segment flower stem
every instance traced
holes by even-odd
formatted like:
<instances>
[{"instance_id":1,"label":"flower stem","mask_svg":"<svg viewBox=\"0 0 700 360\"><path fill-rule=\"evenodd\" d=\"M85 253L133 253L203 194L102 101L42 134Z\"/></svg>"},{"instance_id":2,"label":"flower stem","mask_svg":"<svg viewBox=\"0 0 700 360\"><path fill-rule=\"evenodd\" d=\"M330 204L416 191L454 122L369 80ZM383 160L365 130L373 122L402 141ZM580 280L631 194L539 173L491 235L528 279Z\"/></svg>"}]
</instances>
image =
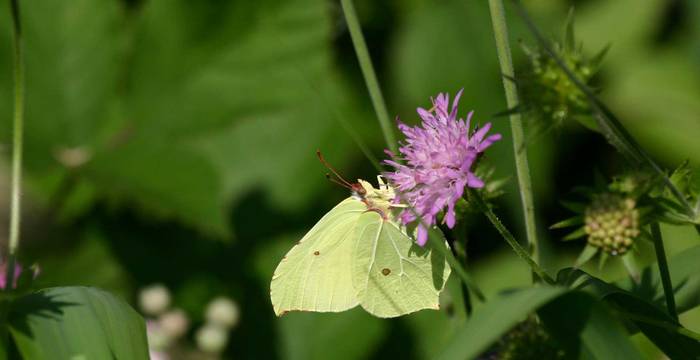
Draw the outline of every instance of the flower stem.
<instances>
[{"instance_id":1,"label":"flower stem","mask_svg":"<svg viewBox=\"0 0 700 360\"><path fill-rule=\"evenodd\" d=\"M519 243L509 231L486 203L477 191L469 189L469 200L474 201L477 206L486 216L501 235L512 248L520 258L527 262L533 272L541 279L550 284L554 284L555 282L538 264Z\"/></svg>"},{"instance_id":2,"label":"flower stem","mask_svg":"<svg viewBox=\"0 0 700 360\"><path fill-rule=\"evenodd\" d=\"M676 307L671 279L668 265L659 224L658 222L653 222L651 225L651 229L658 266L666 300L667 308L670 316L676 321L678 321L678 315Z\"/></svg>"},{"instance_id":3,"label":"flower stem","mask_svg":"<svg viewBox=\"0 0 700 360\"><path fill-rule=\"evenodd\" d=\"M19 245L20 229L21 201L20 203L21 187L22 150L24 103L24 70L21 26L18 0L10 0L13 24L14 64L14 78L15 82L14 93L14 109L13 134L11 190L11 201L9 235L7 279L6 283L8 288L11 288L14 281L15 274L14 267L17 250Z\"/></svg>"},{"instance_id":4,"label":"flower stem","mask_svg":"<svg viewBox=\"0 0 700 360\"><path fill-rule=\"evenodd\" d=\"M525 143L525 138L521 115L515 112L510 115L510 119L516 170L523 211L527 242L534 261L540 261L540 250L538 245L534 204L531 179ZM508 37L508 33L503 4L502 0L489 0L489 4L499 63L503 77L503 84L508 109L514 109L519 103L516 85L511 79L515 78Z\"/></svg>"},{"instance_id":5,"label":"flower stem","mask_svg":"<svg viewBox=\"0 0 700 360\"><path fill-rule=\"evenodd\" d=\"M397 142L389 118L388 112L385 103L371 60L353 4L351 0L340 0L344 15L351 37L356 55L368 90L386 142L392 152L397 153Z\"/></svg>"}]
</instances>

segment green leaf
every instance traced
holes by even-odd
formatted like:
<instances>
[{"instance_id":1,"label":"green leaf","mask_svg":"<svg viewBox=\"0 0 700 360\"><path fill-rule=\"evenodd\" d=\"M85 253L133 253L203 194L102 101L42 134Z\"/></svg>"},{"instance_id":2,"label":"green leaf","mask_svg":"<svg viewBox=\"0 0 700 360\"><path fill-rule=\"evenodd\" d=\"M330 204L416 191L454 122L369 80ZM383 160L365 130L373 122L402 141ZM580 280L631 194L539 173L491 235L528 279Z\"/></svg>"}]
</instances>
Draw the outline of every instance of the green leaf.
<instances>
[{"instance_id":1,"label":"green leaf","mask_svg":"<svg viewBox=\"0 0 700 360\"><path fill-rule=\"evenodd\" d=\"M576 267L580 267L582 266L590 260L598 253L599 248L587 244L584 248L584 249L579 256L576 261L575 264Z\"/></svg>"},{"instance_id":2,"label":"green leaf","mask_svg":"<svg viewBox=\"0 0 700 360\"><path fill-rule=\"evenodd\" d=\"M460 328L456 332L439 357L439 359L471 359L475 358L493 344L506 332L540 307L567 292L564 288L543 286L515 291L497 296L489 301L481 307L476 309L471 318Z\"/></svg>"},{"instance_id":3,"label":"green leaf","mask_svg":"<svg viewBox=\"0 0 700 360\"><path fill-rule=\"evenodd\" d=\"M581 292L573 292L564 295L552 301L537 312L551 335L564 347L568 357L573 358L580 358L588 354L594 359L642 359L640 353L631 342L623 327L602 304L597 302L592 296Z\"/></svg>"},{"instance_id":4,"label":"green leaf","mask_svg":"<svg viewBox=\"0 0 700 360\"><path fill-rule=\"evenodd\" d=\"M563 220L554 224L549 227L551 229L556 229L568 227L578 225L580 225L584 223L584 217L581 215L573 217Z\"/></svg>"},{"instance_id":5,"label":"green leaf","mask_svg":"<svg viewBox=\"0 0 700 360\"><path fill-rule=\"evenodd\" d=\"M695 338L691 338L683 334L683 327L672 319L666 312L651 304L632 295L622 292L616 292L610 294L605 297L606 301L616 304L616 309L623 314L621 315L630 318L641 331L658 347L669 357L673 359L690 359L700 354L700 342Z\"/></svg>"},{"instance_id":6,"label":"green leaf","mask_svg":"<svg viewBox=\"0 0 700 360\"><path fill-rule=\"evenodd\" d=\"M661 308L661 304L655 304L636 295L628 292L613 285L609 284L578 269L565 269L560 271L557 277L558 283L578 289L585 290L610 304L620 316L627 319L633 331L640 330L671 358L690 358L700 350L700 344L696 339L687 335L685 329L675 321Z\"/></svg>"},{"instance_id":7,"label":"green leaf","mask_svg":"<svg viewBox=\"0 0 700 360\"><path fill-rule=\"evenodd\" d=\"M126 34L121 27L125 20L121 2L114 0L80 0L68 2L56 0L22 2L21 9L26 65L26 88L25 153L26 167L32 174L43 175L49 170L56 170L58 164L53 156L63 147L85 147L89 151L104 141L104 132L122 119L113 116L116 103L114 94L123 76L121 58L124 54ZM2 99L11 99L10 93L12 82L9 77L0 84ZM13 57L4 51L12 50L10 46L4 46L0 57L8 59ZM9 24L8 11L2 11L2 23ZM9 120L10 111L3 111L0 115L3 121ZM9 39L3 39L3 43L9 44ZM12 108L3 104L2 109Z\"/></svg>"},{"instance_id":8,"label":"green leaf","mask_svg":"<svg viewBox=\"0 0 700 360\"><path fill-rule=\"evenodd\" d=\"M198 228L211 235L224 236L228 234L226 211L219 174L207 158L191 149L171 145L155 141L131 142L112 151L97 154L94 160L85 166L83 172L95 185L102 188L102 196L110 199L120 205L136 205L152 216L163 218L174 218L188 225Z\"/></svg>"},{"instance_id":9,"label":"green leaf","mask_svg":"<svg viewBox=\"0 0 700 360\"><path fill-rule=\"evenodd\" d=\"M368 211L361 215L356 226L356 234L357 238L353 252L352 279L360 305L371 314L383 318L400 316L424 309L439 309L439 296L451 271L444 257L437 251L431 251L430 246L420 247L402 230L392 221L384 220L380 214L374 211Z\"/></svg>"},{"instance_id":10,"label":"green leaf","mask_svg":"<svg viewBox=\"0 0 700 360\"><path fill-rule=\"evenodd\" d=\"M561 239L564 241L568 241L578 239L587 235L584 227L581 227L568 234Z\"/></svg>"},{"instance_id":11,"label":"green leaf","mask_svg":"<svg viewBox=\"0 0 700 360\"><path fill-rule=\"evenodd\" d=\"M138 121L136 135L142 139L165 138L174 143L193 147L211 163L220 175L222 196L227 201L235 201L251 190L265 190L274 206L295 210L308 203L315 193L327 185L323 170L314 154L318 148L339 168L353 155L354 144L336 120L341 115L357 129L369 123L371 118L361 118L343 80L335 70L331 45L332 17L325 3L313 0L231 2L212 8L211 3L182 0L156 0L145 3L137 31L131 81L134 87L127 100L129 114Z\"/></svg>"},{"instance_id":12,"label":"green leaf","mask_svg":"<svg viewBox=\"0 0 700 360\"><path fill-rule=\"evenodd\" d=\"M123 301L102 290L86 287L60 287L44 289L21 298L15 302L10 316L11 334L22 356L27 359L149 359L146 336L144 319Z\"/></svg>"},{"instance_id":13,"label":"green leaf","mask_svg":"<svg viewBox=\"0 0 700 360\"><path fill-rule=\"evenodd\" d=\"M674 286L674 295L679 313L686 311L700 305L700 261L700 246L696 246L685 250L675 255L669 259L669 270L671 277L671 281ZM649 302L663 306L664 302L664 296L663 289L657 265L658 264L654 263L641 270L639 285L630 279L624 279L614 283L621 288L628 291Z\"/></svg>"}]
</instances>

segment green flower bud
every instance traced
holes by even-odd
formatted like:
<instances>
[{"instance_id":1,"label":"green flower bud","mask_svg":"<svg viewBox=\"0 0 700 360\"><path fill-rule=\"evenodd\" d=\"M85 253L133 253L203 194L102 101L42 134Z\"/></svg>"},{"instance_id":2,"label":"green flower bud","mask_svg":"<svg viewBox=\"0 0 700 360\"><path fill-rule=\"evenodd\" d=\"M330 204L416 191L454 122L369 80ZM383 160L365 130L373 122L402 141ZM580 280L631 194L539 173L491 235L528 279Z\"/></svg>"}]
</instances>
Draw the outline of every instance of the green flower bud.
<instances>
[{"instance_id":1,"label":"green flower bud","mask_svg":"<svg viewBox=\"0 0 700 360\"><path fill-rule=\"evenodd\" d=\"M594 196L592 203L588 206L585 212L585 231L588 236L588 243L593 246L600 248L612 255L620 255L626 253L633 244L635 239L639 234L639 212L636 208L636 202L634 199L613 193L604 193Z\"/></svg>"}]
</instances>

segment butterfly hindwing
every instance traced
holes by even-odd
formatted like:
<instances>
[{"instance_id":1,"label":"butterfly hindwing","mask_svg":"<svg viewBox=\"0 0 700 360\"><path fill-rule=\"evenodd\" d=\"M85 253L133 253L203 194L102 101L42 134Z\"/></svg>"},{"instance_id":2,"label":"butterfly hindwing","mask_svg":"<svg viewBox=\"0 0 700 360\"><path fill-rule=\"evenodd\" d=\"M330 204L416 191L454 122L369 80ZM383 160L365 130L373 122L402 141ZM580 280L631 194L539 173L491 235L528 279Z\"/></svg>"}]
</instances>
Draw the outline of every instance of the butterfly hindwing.
<instances>
[{"instance_id":1,"label":"butterfly hindwing","mask_svg":"<svg viewBox=\"0 0 700 360\"><path fill-rule=\"evenodd\" d=\"M429 246L421 247L415 245L414 241L391 220L385 220L376 211L367 211L359 216L356 227L357 237L353 251L353 261L352 279L360 305L368 312L379 317L396 317L423 309L439 309L439 295L450 273L450 269L445 260L438 252L432 252Z\"/></svg>"},{"instance_id":2,"label":"butterfly hindwing","mask_svg":"<svg viewBox=\"0 0 700 360\"><path fill-rule=\"evenodd\" d=\"M358 302L352 282L352 255L357 236L355 229L358 219L367 209L364 203L352 197L343 201L326 214L286 255L275 270L271 283L270 294L275 313L279 316L289 311L340 312L356 306Z\"/></svg>"}]
</instances>

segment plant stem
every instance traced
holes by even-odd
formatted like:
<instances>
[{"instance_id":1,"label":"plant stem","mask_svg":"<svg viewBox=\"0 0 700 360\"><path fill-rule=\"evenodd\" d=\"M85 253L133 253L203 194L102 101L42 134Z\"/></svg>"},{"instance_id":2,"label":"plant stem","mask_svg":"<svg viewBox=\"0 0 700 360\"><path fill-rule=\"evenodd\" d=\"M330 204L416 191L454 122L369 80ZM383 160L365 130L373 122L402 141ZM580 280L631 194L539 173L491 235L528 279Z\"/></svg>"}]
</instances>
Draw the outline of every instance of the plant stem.
<instances>
[{"instance_id":1,"label":"plant stem","mask_svg":"<svg viewBox=\"0 0 700 360\"><path fill-rule=\"evenodd\" d=\"M468 242L467 229L465 224L461 222L454 231L453 252L461 261L466 270L468 263L468 255L467 250ZM465 312L467 316L471 315L473 309L473 305L472 305L468 286L462 282L461 286L463 301ZM461 243L462 251L458 251L458 241L463 238L463 242Z\"/></svg>"},{"instance_id":2,"label":"plant stem","mask_svg":"<svg viewBox=\"0 0 700 360\"><path fill-rule=\"evenodd\" d=\"M351 37L356 55L368 90L386 142L392 152L397 153L397 142L389 118L388 112L385 103L371 60L353 4L351 0L340 0L344 15Z\"/></svg>"},{"instance_id":3,"label":"plant stem","mask_svg":"<svg viewBox=\"0 0 700 360\"><path fill-rule=\"evenodd\" d=\"M469 199L475 202L478 207L490 221L492 224L506 241L513 249L520 258L527 262L533 272L541 279L550 284L554 284L555 282L538 264L519 243L498 218L485 202L479 193L469 188Z\"/></svg>"},{"instance_id":4,"label":"plant stem","mask_svg":"<svg viewBox=\"0 0 700 360\"><path fill-rule=\"evenodd\" d=\"M21 205L20 197L21 193L22 144L23 134L24 96L24 71L21 27L18 0L10 0L12 13L13 25L14 63L14 79L15 83L14 92L14 109L13 132L12 163L11 190L11 201L9 235L7 278L7 287L11 289L14 282L15 273L14 269L17 250L19 245Z\"/></svg>"},{"instance_id":5,"label":"plant stem","mask_svg":"<svg viewBox=\"0 0 700 360\"><path fill-rule=\"evenodd\" d=\"M521 114L515 112L510 115L510 119L517 178L520 192L528 246L535 261L540 261L540 250L538 246L535 213L531 180ZM519 104L518 95L515 82L511 80L514 76L514 72L509 44L507 27L502 0L489 0L489 5L499 62L503 78L503 84L508 109L513 109Z\"/></svg>"},{"instance_id":6,"label":"plant stem","mask_svg":"<svg viewBox=\"0 0 700 360\"><path fill-rule=\"evenodd\" d=\"M666 256L659 224L658 222L653 222L651 225L651 229L658 266L666 300L667 308L670 316L676 321L678 321L678 315L675 302L673 288Z\"/></svg>"}]
</instances>

